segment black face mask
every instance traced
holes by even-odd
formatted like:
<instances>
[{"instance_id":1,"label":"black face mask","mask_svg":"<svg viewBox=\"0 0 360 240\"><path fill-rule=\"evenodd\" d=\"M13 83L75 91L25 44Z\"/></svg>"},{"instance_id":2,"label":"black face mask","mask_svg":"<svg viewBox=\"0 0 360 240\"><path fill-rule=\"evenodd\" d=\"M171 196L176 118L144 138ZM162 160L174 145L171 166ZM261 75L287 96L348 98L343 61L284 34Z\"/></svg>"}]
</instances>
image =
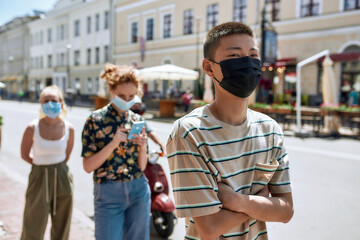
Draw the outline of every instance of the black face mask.
<instances>
[{"instance_id":1,"label":"black face mask","mask_svg":"<svg viewBox=\"0 0 360 240\"><path fill-rule=\"evenodd\" d=\"M258 84L261 76L261 60L257 59L246 56L241 58L234 58L222 61L219 63L213 60L209 59L211 61L220 65L222 71L223 77L221 82L214 78L220 85L224 89L234 95L238 97L245 98L251 95L254 90Z\"/></svg>"}]
</instances>

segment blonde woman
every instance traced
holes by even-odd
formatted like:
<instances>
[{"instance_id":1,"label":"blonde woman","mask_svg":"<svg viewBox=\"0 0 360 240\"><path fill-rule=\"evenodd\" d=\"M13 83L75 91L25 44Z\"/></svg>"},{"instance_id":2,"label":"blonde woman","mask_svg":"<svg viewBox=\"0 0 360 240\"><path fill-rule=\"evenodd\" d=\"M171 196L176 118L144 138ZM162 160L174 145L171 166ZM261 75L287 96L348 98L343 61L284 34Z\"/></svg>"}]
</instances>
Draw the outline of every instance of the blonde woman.
<instances>
[{"instance_id":1,"label":"blonde woman","mask_svg":"<svg viewBox=\"0 0 360 240\"><path fill-rule=\"evenodd\" d=\"M135 122L142 121L140 115L133 113L130 109L138 100L141 93L139 81L135 74L134 69L128 66L118 66L107 64L104 72L100 77L108 83L108 92L112 100L108 105L91 113L84 126L82 137L83 148L82 153L84 170L89 173L93 171L94 187L95 225L95 236L97 240L110 240L125 239L144 240L149 239L150 191L148 184L143 172L147 164L147 138L144 127L139 135L133 135L134 139L128 140L128 131Z\"/></svg>"},{"instance_id":2,"label":"blonde woman","mask_svg":"<svg viewBox=\"0 0 360 240\"><path fill-rule=\"evenodd\" d=\"M68 121L64 120L66 109L62 92L58 87L53 85L43 89L40 96L41 109L39 119L34 119L27 127L23 135L21 146L21 158L32 165L26 196L26 201L23 219L22 240L36 240L43 239L49 215L50 214L52 223L51 232L51 239L59 239L64 240L69 239L69 234L73 203L73 187L72 176L66 163L68 161L73 148L74 138L74 128Z\"/></svg>"}]
</instances>

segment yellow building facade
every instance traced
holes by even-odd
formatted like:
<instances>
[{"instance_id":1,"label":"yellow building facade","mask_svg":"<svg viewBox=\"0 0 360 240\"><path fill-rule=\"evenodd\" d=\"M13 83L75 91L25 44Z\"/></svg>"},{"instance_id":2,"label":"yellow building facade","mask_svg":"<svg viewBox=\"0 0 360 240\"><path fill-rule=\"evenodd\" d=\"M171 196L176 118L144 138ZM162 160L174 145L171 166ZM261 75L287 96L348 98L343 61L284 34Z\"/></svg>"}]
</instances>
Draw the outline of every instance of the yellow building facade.
<instances>
[{"instance_id":1,"label":"yellow building facade","mask_svg":"<svg viewBox=\"0 0 360 240\"><path fill-rule=\"evenodd\" d=\"M255 31L261 47L262 27L262 11L265 10L266 28L271 28L277 35L276 61L265 64L263 77L271 80L271 92L275 95L295 92L296 67L297 63L322 51L328 49L333 60L336 79L339 90L339 95L343 95L342 101L346 101L346 95L349 88L354 87L360 92L360 65L359 61L360 45L360 5L359 0L315 0L311 1L299 0L201 0L197 1L185 0L120 0L115 3L115 36L114 57L113 61L117 64L131 64L138 68L142 68L169 63L191 69L201 69L202 55L202 43L207 31L216 25L230 21L241 21L251 26ZM301 79L302 93L309 96L310 105L321 103L321 87L322 59L318 59L302 68ZM174 83L157 80L146 83L146 91L152 92L158 90L164 94L167 88L173 84L178 86L181 91L190 88L196 91L197 84L193 82L178 81ZM203 72L200 76L200 83L202 83L204 76Z\"/></svg>"}]
</instances>

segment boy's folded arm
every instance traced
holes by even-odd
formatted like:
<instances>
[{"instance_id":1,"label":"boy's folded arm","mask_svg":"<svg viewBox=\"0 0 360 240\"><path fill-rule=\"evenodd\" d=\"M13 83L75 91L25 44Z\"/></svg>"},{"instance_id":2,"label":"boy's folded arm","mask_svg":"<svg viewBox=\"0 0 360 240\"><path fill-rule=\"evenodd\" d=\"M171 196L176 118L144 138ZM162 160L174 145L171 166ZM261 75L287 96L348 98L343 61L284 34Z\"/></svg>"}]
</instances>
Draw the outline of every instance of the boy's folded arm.
<instances>
[{"instance_id":1,"label":"boy's folded arm","mask_svg":"<svg viewBox=\"0 0 360 240\"><path fill-rule=\"evenodd\" d=\"M225 209L221 209L219 212L209 215L197 217L193 217L195 225L197 232L201 235L201 239L205 240L209 240L218 239L219 236L226 233L232 229L239 226L250 218L245 214L241 213L232 211Z\"/></svg>"},{"instance_id":2,"label":"boy's folded arm","mask_svg":"<svg viewBox=\"0 0 360 240\"><path fill-rule=\"evenodd\" d=\"M287 193L283 193L273 194L270 198L267 191L263 192L256 195L246 195L234 192L231 187L224 184L219 184L219 198L222 203L224 208L234 211L244 213L251 217L261 221L274 222L282 222L286 223L292 218L293 214L293 205L292 196L291 192Z\"/></svg>"}]
</instances>

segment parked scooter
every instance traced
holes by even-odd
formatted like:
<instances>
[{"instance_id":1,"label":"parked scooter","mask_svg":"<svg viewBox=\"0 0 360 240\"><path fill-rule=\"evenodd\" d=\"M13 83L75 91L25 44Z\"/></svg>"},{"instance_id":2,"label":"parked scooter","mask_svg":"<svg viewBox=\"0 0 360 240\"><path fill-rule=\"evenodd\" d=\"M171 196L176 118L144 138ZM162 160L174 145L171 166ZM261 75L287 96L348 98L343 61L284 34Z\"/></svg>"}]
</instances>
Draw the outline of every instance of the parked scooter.
<instances>
[{"instance_id":1,"label":"parked scooter","mask_svg":"<svg viewBox=\"0 0 360 240\"><path fill-rule=\"evenodd\" d=\"M144 172L148 180L151 191L151 208L152 218L156 232L162 237L167 238L172 234L176 220L176 218L174 214L175 206L173 202L169 197L169 188L167 179L164 171L161 165L156 162L160 156L164 156L162 152L154 151L150 155L149 162Z\"/></svg>"}]
</instances>

